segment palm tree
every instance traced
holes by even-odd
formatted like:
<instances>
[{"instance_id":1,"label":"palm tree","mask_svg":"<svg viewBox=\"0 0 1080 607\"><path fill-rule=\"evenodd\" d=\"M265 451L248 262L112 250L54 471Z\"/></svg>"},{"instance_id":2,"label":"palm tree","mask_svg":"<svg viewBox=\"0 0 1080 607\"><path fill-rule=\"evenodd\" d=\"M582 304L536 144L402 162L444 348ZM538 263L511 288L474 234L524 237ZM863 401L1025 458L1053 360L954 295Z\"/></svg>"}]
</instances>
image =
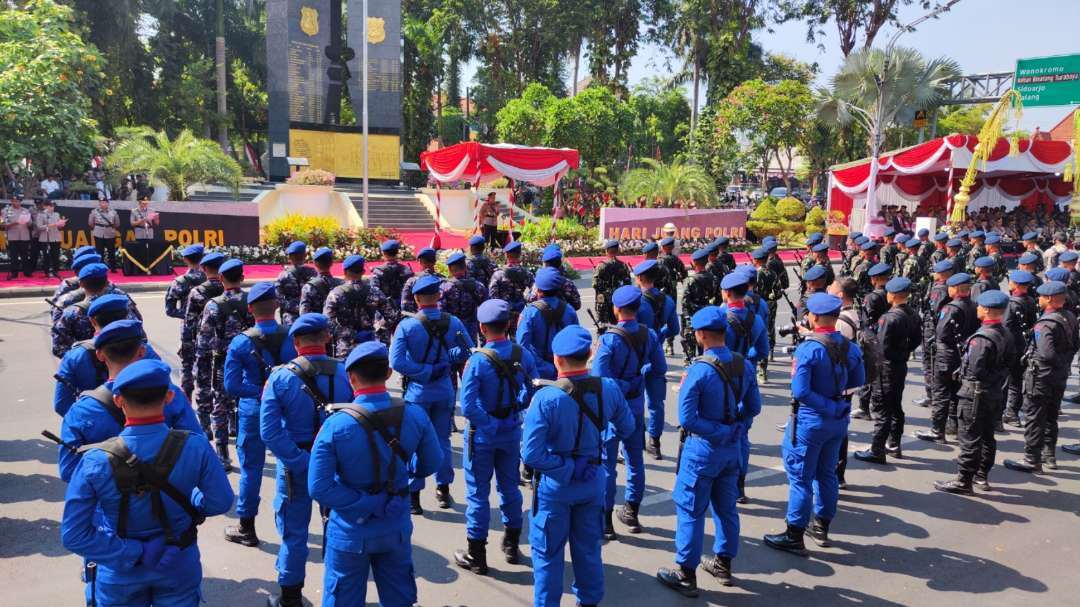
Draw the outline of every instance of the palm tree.
<instances>
[{"instance_id":1,"label":"palm tree","mask_svg":"<svg viewBox=\"0 0 1080 607\"><path fill-rule=\"evenodd\" d=\"M237 191L243 173L239 164L213 141L197 138L187 129L180 132L173 140L163 131L155 132L139 129L134 129L128 132L128 137L119 143L108 158L108 163L120 173L144 173L152 180L167 185L174 200L185 200L187 186L196 183L222 183L232 186Z\"/></svg>"},{"instance_id":2,"label":"palm tree","mask_svg":"<svg viewBox=\"0 0 1080 607\"><path fill-rule=\"evenodd\" d=\"M867 148L872 159L869 179L872 187L876 182L878 164L877 159L885 139L886 130L889 126L909 123L917 110L931 109L940 105L948 95L946 83L960 76L960 68L954 60L942 57L928 61L915 49L891 46L884 49L863 49L849 55L831 82L832 89L819 88L817 92L819 100L818 114L824 121L844 125L855 122L861 125L868 134ZM874 186L867 193L866 222L875 218L878 212Z\"/></svg>"},{"instance_id":3,"label":"palm tree","mask_svg":"<svg viewBox=\"0 0 1080 607\"><path fill-rule=\"evenodd\" d=\"M683 66L678 79L684 81L688 76L692 83L692 96L690 130L690 137L694 136L697 123L699 94L702 71L708 58L709 50L707 40L708 33L699 10L701 6L699 0L683 0L675 10L676 17L672 20L667 41L672 50L683 57Z\"/></svg>"},{"instance_id":4,"label":"palm tree","mask_svg":"<svg viewBox=\"0 0 1080 607\"><path fill-rule=\"evenodd\" d=\"M633 169L623 175L619 188L629 201L633 201L642 196L646 197L651 206L658 200L668 204L676 200L695 201L698 206L710 206L718 198L714 181L701 166L694 164L686 164L680 161L669 164L662 163L649 158L639 159L645 167Z\"/></svg>"}]
</instances>

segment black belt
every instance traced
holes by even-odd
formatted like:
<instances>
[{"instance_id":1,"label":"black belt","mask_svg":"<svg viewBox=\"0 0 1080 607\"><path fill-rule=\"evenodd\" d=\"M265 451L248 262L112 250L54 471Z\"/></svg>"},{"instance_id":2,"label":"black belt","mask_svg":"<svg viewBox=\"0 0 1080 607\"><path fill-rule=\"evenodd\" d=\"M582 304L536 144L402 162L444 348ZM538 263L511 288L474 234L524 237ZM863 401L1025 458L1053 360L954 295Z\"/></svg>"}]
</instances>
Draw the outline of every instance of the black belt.
<instances>
[{"instance_id":1,"label":"black belt","mask_svg":"<svg viewBox=\"0 0 1080 607\"><path fill-rule=\"evenodd\" d=\"M296 445L299 449L306 451L310 453L312 449L314 440L310 441L300 442L296 443Z\"/></svg>"}]
</instances>

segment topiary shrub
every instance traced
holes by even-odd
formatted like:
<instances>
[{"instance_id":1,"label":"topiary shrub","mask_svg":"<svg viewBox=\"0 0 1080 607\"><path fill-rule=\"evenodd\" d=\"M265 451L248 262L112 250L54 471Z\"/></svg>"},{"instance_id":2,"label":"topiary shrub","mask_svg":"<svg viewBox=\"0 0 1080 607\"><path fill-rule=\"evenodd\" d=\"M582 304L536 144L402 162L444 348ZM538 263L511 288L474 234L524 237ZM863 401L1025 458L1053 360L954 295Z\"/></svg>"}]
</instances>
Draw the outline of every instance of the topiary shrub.
<instances>
[{"instance_id":1,"label":"topiary shrub","mask_svg":"<svg viewBox=\"0 0 1080 607\"><path fill-rule=\"evenodd\" d=\"M776 211L782 219L791 222L802 222L806 215L806 210L804 204L799 200L793 197L786 197L776 202Z\"/></svg>"},{"instance_id":2,"label":"topiary shrub","mask_svg":"<svg viewBox=\"0 0 1080 607\"><path fill-rule=\"evenodd\" d=\"M817 232L825 233L826 221L826 213L821 207L815 206L807 213L804 222L806 234Z\"/></svg>"}]
</instances>

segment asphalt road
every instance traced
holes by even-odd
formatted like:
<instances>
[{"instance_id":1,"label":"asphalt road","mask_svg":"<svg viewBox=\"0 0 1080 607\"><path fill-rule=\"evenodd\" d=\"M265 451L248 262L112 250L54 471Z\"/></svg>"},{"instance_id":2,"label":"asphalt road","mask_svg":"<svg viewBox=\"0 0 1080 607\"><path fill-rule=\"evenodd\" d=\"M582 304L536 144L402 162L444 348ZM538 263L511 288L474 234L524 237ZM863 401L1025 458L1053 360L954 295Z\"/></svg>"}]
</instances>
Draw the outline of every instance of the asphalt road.
<instances>
[{"instance_id":1,"label":"asphalt road","mask_svg":"<svg viewBox=\"0 0 1080 607\"><path fill-rule=\"evenodd\" d=\"M616 522L621 538L604 546L606 604L635 605L719 604L728 605L951 605L1077 605L1080 588L1076 567L1080 545L1080 460L1059 451L1060 470L1032 477L1004 469L1000 461L1022 452L1022 436L1015 428L1000 437L998 461L989 478L995 491L970 498L935 492L930 483L955 475L955 447L933 446L910 436L927 425L927 410L909 403L923 393L920 363L913 361L904 400L907 419L904 459L878 469L852 460L832 532L834 548L813 548L808 559L776 552L762 545L762 535L782 529L787 495L776 426L787 417L789 357L780 353L763 390L765 407L750 433L753 443L748 489L751 502L741 508L742 542L734 566L736 587L724 588L700 571L701 599L683 599L654 580L657 567L672 565L675 516L669 492L673 485L677 419L673 405L681 363L669 358L671 367L663 461L647 460L647 493L642 512L645 533L631 536ZM38 298L0 300L0 463L0 584L6 605L80 605L79 558L65 551L58 538L65 486L57 477L55 446L38 435L43 428L58 431L60 422L50 407L56 361L50 356L46 305ZM453 435L457 475L451 491L457 503L450 511L436 509L431 482L423 497L426 516L415 519L414 554L421 605L529 605L532 599L532 574L528 564L529 548L523 545L524 565L505 565L497 548L501 534L493 495L494 524L489 547L490 576L480 577L453 565L452 550L464 546L464 480L460 470L461 434ZM234 523L232 514L209 519L200 532L206 602L211 605L264 606L267 594L277 588L274 562L280 539L273 523L273 457L268 457L257 529L264 543L258 548L245 548L222 540L222 527ZM176 366L178 322L164 316L161 292L136 294L154 348ZM323 568L318 549L321 529L312 521L306 598L319 604ZM1063 443L1080 440L1080 411L1067 403L1060 436ZM871 422L855 420L851 425L852 449L865 447ZM568 564L563 605L573 605ZM706 548L711 548L713 525L707 525ZM584 304L591 307L592 291L583 289ZM374 605L374 584L367 597ZM1078 390L1074 377L1068 393Z\"/></svg>"}]
</instances>

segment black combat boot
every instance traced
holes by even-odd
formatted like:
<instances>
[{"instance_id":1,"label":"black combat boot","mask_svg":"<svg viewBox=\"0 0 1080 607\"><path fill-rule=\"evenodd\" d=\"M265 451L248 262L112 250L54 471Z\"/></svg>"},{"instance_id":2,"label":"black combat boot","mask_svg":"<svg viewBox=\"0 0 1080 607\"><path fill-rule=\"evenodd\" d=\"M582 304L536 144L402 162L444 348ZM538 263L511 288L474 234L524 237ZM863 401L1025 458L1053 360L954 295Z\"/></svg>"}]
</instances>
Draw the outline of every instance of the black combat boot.
<instances>
[{"instance_id":1,"label":"black combat boot","mask_svg":"<svg viewBox=\"0 0 1080 607\"><path fill-rule=\"evenodd\" d=\"M736 500L737 504L747 504L749 501L745 491L745 486L746 476L745 472L740 472L737 480L738 496Z\"/></svg>"},{"instance_id":2,"label":"black combat boot","mask_svg":"<svg viewBox=\"0 0 1080 607\"><path fill-rule=\"evenodd\" d=\"M646 451L656 460L662 460L662 457L660 445L660 437L649 437L647 446L646 447Z\"/></svg>"},{"instance_id":3,"label":"black combat boot","mask_svg":"<svg viewBox=\"0 0 1080 607\"><path fill-rule=\"evenodd\" d=\"M520 477L519 485L524 486L531 484L533 476L533 470L531 467L523 465Z\"/></svg>"},{"instance_id":4,"label":"black combat boot","mask_svg":"<svg viewBox=\"0 0 1080 607\"><path fill-rule=\"evenodd\" d=\"M935 481L934 486L937 490L962 495L972 495L973 492L971 484L959 479L954 479L949 481Z\"/></svg>"},{"instance_id":5,"label":"black combat boot","mask_svg":"<svg viewBox=\"0 0 1080 607\"><path fill-rule=\"evenodd\" d=\"M681 566L672 569L662 568L657 572L656 576L659 582L687 597L694 598L699 595L696 580L696 572L692 569Z\"/></svg>"},{"instance_id":6,"label":"black combat boot","mask_svg":"<svg viewBox=\"0 0 1080 607\"><path fill-rule=\"evenodd\" d=\"M1044 451L1042 457L1042 463L1045 468L1049 470L1058 470L1058 466L1056 462L1056 458L1055 453L1052 449L1048 451Z\"/></svg>"},{"instance_id":7,"label":"black combat boot","mask_svg":"<svg viewBox=\"0 0 1080 607\"><path fill-rule=\"evenodd\" d=\"M919 439L940 444L948 444L945 435L934 430L930 429L931 430L923 430L916 432L915 436Z\"/></svg>"},{"instance_id":8,"label":"black combat boot","mask_svg":"<svg viewBox=\"0 0 1080 607\"><path fill-rule=\"evenodd\" d=\"M220 443L216 443L216 452L226 473L232 472L231 460L228 448L228 443L218 442Z\"/></svg>"},{"instance_id":9,"label":"black combat boot","mask_svg":"<svg viewBox=\"0 0 1080 607\"><path fill-rule=\"evenodd\" d=\"M224 531L225 539L230 542L241 544L245 546L252 547L258 546L260 541L256 534L253 517L248 517L239 519L239 525L226 527Z\"/></svg>"},{"instance_id":10,"label":"black combat boot","mask_svg":"<svg viewBox=\"0 0 1080 607\"><path fill-rule=\"evenodd\" d=\"M1030 473L1043 473L1042 463L1025 457L1025 460L1016 460L1008 459L1004 460L1005 467L1015 471Z\"/></svg>"},{"instance_id":11,"label":"black combat boot","mask_svg":"<svg viewBox=\"0 0 1080 607\"><path fill-rule=\"evenodd\" d=\"M505 559L508 564L518 564L520 560L519 543L520 539L521 529L514 529L508 528L505 531L502 541L502 549Z\"/></svg>"},{"instance_id":12,"label":"black combat boot","mask_svg":"<svg viewBox=\"0 0 1080 607\"><path fill-rule=\"evenodd\" d=\"M613 525L613 512L609 510L605 512L603 531L603 538L606 540L615 540L617 537Z\"/></svg>"},{"instance_id":13,"label":"black combat boot","mask_svg":"<svg viewBox=\"0 0 1080 607\"><path fill-rule=\"evenodd\" d=\"M488 572L488 567L486 559L486 540L482 539L468 539L468 546L467 550L456 550L454 553L454 559L458 566L468 569L479 575L486 575Z\"/></svg>"},{"instance_id":14,"label":"black combat boot","mask_svg":"<svg viewBox=\"0 0 1080 607\"><path fill-rule=\"evenodd\" d=\"M720 580L721 584L725 586L732 586L733 584L731 561L730 557L716 556L702 560L702 567L704 570Z\"/></svg>"},{"instance_id":15,"label":"black combat boot","mask_svg":"<svg viewBox=\"0 0 1080 607\"><path fill-rule=\"evenodd\" d=\"M627 503L618 510L618 517L621 522L628 527L628 531L632 534L641 533L642 527L638 519L639 503Z\"/></svg>"},{"instance_id":16,"label":"black combat boot","mask_svg":"<svg viewBox=\"0 0 1080 607\"><path fill-rule=\"evenodd\" d=\"M894 443L886 443L885 450L887 454L897 459L902 459L902 448L900 442Z\"/></svg>"},{"instance_id":17,"label":"black combat boot","mask_svg":"<svg viewBox=\"0 0 1080 607\"><path fill-rule=\"evenodd\" d=\"M978 490L985 492L991 491L992 488L988 481L986 477L976 475L972 481L973 487Z\"/></svg>"},{"instance_id":18,"label":"black combat boot","mask_svg":"<svg viewBox=\"0 0 1080 607\"><path fill-rule=\"evenodd\" d=\"M450 494L449 486L445 484L441 484L436 486L436 497L439 508L444 509L450 509L454 502Z\"/></svg>"},{"instance_id":19,"label":"black combat boot","mask_svg":"<svg viewBox=\"0 0 1080 607\"><path fill-rule=\"evenodd\" d=\"M829 547L831 544L828 537L829 525L830 521L819 518L815 518L811 525L807 528L806 533L819 547Z\"/></svg>"},{"instance_id":20,"label":"black combat boot","mask_svg":"<svg viewBox=\"0 0 1080 607\"><path fill-rule=\"evenodd\" d=\"M875 453L872 448L867 448L869 449L854 452L853 456L858 460L880 465L886 464L886 458L884 453Z\"/></svg>"},{"instance_id":21,"label":"black combat boot","mask_svg":"<svg viewBox=\"0 0 1080 607\"><path fill-rule=\"evenodd\" d=\"M424 512L421 506L420 499L420 491L410 492L410 510L412 515L423 515Z\"/></svg>"},{"instance_id":22,"label":"black combat boot","mask_svg":"<svg viewBox=\"0 0 1080 607\"><path fill-rule=\"evenodd\" d=\"M268 607L303 607L303 600L301 592L304 584L292 586L280 586L281 594L268 597L267 602Z\"/></svg>"},{"instance_id":23,"label":"black combat boot","mask_svg":"<svg viewBox=\"0 0 1080 607\"><path fill-rule=\"evenodd\" d=\"M199 412L197 415L200 424L208 441L213 442L214 438L212 427L211 419L208 413Z\"/></svg>"},{"instance_id":24,"label":"black combat boot","mask_svg":"<svg viewBox=\"0 0 1080 607\"><path fill-rule=\"evenodd\" d=\"M764 535L764 542L769 547L802 556L808 555L808 551L806 550L803 537L805 532L804 528L788 524L785 531L777 534L769 535Z\"/></svg>"},{"instance_id":25,"label":"black combat boot","mask_svg":"<svg viewBox=\"0 0 1080 607\"><path fill-rule=\"evenodd\" d=\"M945 435L952 436L956 436L958 431L957 418L949 418L946 423L945 430Z\"/></svg>"}]
</instances>

